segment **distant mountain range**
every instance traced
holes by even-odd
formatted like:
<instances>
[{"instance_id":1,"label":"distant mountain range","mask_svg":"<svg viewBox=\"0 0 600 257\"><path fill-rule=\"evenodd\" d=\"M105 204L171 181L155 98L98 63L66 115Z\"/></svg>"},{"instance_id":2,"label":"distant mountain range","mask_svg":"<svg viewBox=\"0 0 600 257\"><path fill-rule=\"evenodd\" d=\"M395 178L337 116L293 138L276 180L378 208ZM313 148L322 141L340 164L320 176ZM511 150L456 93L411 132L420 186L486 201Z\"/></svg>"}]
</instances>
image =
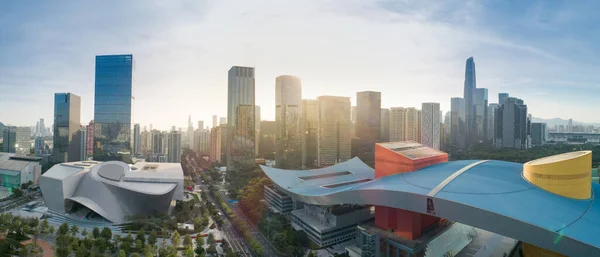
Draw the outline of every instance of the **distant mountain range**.
<instances>
[{"instance_id":1,"label":"distant mountain range","mask_svg":"<svg viewBox=\"0 0 600 257\"><path fill-rule=\"evenodd\" d=\"M565 127L568 123L568 120L559 118L546 119L534 117L532 117L532 122L537 122L546 123L548 127L553 127L556 125L565 125ZM573 120L573 124L576 125L589 125L600 126L600 123L587 123Z\"/></svg>"}]
</instances>

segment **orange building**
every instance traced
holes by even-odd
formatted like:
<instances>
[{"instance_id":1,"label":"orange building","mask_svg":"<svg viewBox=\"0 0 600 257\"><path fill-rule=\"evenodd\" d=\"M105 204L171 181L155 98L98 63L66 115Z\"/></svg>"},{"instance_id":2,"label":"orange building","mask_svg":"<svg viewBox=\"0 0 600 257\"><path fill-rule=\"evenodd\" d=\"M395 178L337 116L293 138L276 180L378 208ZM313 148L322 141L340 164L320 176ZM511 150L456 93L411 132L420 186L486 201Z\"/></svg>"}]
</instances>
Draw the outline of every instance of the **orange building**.
<instances>
[{"instance_id":1,"label":"orange building","mask_svg":"<svg viewBox=\"0 0 600 257\"><path fill-rule=\"evenodd\" d=\"M431 165L448 161L448 154L438 150L424 146L418 143L410 141L402 141L400 142L377 143L375 146L375 178L381 177L418 170ZM381 206L375 206L375 225L382 229L393 232L399 236L408 239L413 240L420 237L425 229L432 226L439 221L439 218L433 216L417 213L411 211Z\"/></svg>"}]
</instances>

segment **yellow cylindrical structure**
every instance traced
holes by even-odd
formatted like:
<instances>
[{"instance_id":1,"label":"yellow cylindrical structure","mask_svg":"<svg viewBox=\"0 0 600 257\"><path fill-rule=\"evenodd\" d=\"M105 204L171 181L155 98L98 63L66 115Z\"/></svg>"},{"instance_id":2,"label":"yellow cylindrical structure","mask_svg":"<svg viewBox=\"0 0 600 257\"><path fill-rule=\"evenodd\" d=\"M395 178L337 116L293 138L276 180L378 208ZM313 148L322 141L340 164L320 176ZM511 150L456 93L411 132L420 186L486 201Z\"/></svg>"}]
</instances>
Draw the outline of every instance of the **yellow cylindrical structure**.
<instances>
[{"instance_id":1,"label":"yellow cylindrical structure","mask_svg":"<svg viewBox=\"0 0 600 257\"><path fill-rule=\"evenodd\" d=\"M567 256L551 251L526 243L522 243L523 256L526 257L567 257Z\"/></svg>"},{"instance_id":2,"label":"yellow cylindrical structure","mask_svg":"<svg viewBox=\"0 0 600 257\"><path fill-rule=\"evenodd\" d=\"M576 199L589 199L591 196L591 185L592 181L591 174L591 170L592 156L591 151L578 151L546 157L525 163L523 169L523 175L526 180L539 187L550 192L563 196Z\"/></svg>"}]
</instances>

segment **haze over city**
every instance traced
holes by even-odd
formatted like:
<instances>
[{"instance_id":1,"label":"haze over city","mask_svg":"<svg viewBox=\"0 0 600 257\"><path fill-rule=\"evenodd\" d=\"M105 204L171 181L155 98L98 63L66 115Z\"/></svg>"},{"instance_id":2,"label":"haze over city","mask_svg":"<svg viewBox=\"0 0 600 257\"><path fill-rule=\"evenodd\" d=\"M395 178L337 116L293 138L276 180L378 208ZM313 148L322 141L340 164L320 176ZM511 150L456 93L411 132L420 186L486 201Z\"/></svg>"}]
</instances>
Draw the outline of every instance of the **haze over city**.
<instances>
[{"instance_id":1,"label":"haze over city","mask_svg":"<svg viewBox=\"0 0 600 257\"><path fill-rule=\"evenodd\" d=\"M227 70L233 65L251 66L256 68L256 104L261 106L262 119L274 120L274 78L285 73L297 76L302 80L302 98L314 98L321 95L350 96L355 106L355 92L365 90L382 91L382 107L405 106L419 107L422 102L439 102L444 112L450 110L450 97L463 96L464 60L473 55L477 64L477 86L489 89L490 103L496 102L497 93L504 92L525 99L532 115L546 118L561 117L586 122L599 122L593 114L600 89L595 73L598 69L598 32L595 27L599 19L593 13L600 3L591 1L569 2L527 1L443 1L334 1L206 1L148 2L144 1L62 2L5 2L0 9L0 88L0 121L17 126L33 125L39 117L51 122L53 115L53 93L70 92L81 95L81 122L93 119L94 79L94 57L100 54L131 53L135 56L135 98L133 122L165 129L173 125L185 128L188 116L209 123L212 115L226 116Z\"/></svg>"}]
</instances>

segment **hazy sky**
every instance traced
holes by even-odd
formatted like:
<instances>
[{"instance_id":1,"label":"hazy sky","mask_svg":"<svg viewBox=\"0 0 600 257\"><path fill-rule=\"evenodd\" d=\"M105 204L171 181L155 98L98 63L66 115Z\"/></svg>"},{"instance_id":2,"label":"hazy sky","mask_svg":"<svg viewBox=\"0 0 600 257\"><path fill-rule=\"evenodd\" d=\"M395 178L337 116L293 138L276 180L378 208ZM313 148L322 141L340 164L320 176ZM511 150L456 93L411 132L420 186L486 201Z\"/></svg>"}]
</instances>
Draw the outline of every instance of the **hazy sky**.
<instances>
[{"instance_id":1,"label":"hazy sky","mask_svg":"<svg viewBox=\"0 0 600 257\"><path fill-rule=\"evenodd\" d=\"M314 0L231 1L227 0L141 1L0 1L0 122L16 125L33 125L40 116L51 125L53 114L53 93L69 91L82 97L82 124L93 118L94 59L97 54L133 53L136 62L134 123L166 129L173 125L185 127L190 113L194 122L201 119L209 126L212 114L226 115L227 71L233 65L256 66L256 103L261 106L263 119L274 119L274 98L275 78L286 73L302 78L303 98L315 98L320 95L351 96L354 104L356 91L373 90L382 92L382 107L420 107L421 102L439 102L444 111L449 110L450 97L463 95L465 58L475 56L478 87L489 88L490 103L497 102L497 93L506 92L523 99L534 116L546 118L559 117L588 122L600 122L595 113L600 103L600 57L599 1L492 1Z\"/></svg>"}]
</instances>

